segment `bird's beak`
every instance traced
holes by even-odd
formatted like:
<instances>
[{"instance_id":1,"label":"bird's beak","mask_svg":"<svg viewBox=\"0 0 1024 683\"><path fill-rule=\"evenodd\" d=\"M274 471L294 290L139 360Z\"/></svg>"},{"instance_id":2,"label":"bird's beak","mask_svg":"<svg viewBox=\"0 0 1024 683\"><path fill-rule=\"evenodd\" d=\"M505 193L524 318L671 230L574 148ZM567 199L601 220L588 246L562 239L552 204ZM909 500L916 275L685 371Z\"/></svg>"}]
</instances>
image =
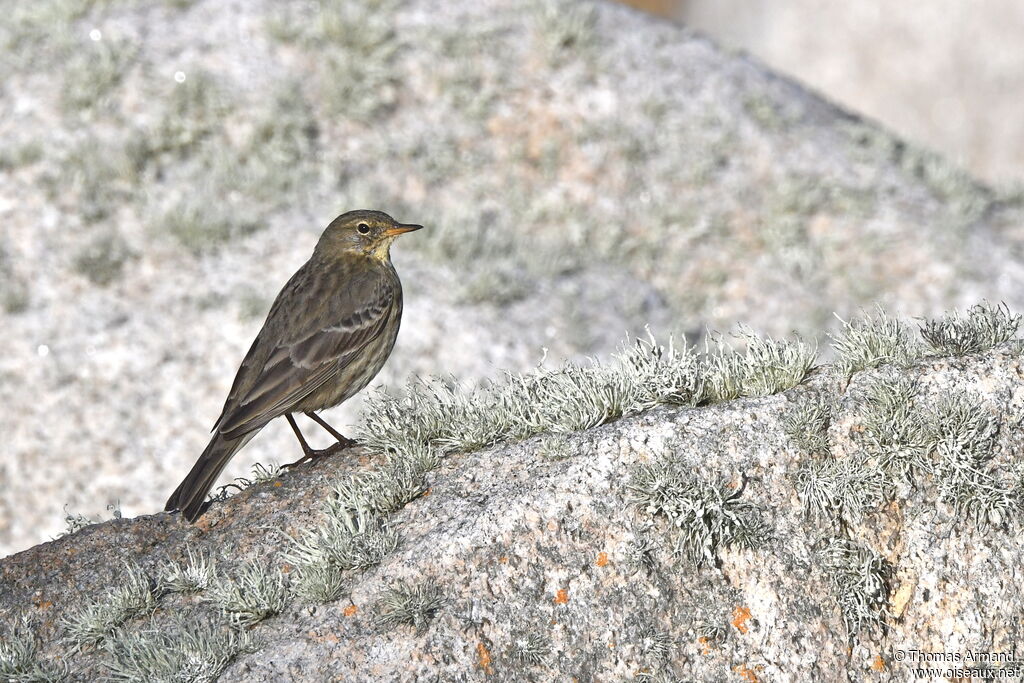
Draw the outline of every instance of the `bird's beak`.
<instances>
[{"instance_id":1,"label":"bird's beak","mask_svg":"<svg viewBox=\"0 0 1024 683\"><path fill-rule=\"evenodd\" d=\"M422 229L423 225L409 224L399 224L392 228L385 230L383 234L389 237L397 236L406 233Z\"/></svg>"}]
</instances>

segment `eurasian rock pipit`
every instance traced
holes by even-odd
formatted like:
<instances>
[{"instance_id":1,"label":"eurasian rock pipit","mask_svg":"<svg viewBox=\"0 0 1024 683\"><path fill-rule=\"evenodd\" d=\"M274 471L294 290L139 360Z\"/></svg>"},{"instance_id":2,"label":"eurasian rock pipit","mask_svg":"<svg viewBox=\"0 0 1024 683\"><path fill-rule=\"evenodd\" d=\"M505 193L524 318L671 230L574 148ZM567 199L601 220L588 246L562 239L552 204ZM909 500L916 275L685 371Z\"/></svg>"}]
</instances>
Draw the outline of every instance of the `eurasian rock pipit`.
<instances>
[{"instance_id":1,"label":"eurasian rock pipit","mask_svg":"<svg viewBox=\"0 0 1024 683\"><path fill-rule=\"evenodd\" d=\"M213 428L212 439L188 475L167 501L165 510L179 510L191 522L202 513L205 498L229 459L272 419L284 415L294 431L305 453L300 462L353 445L315 413L344 402L366 386L382 367L392 350L399 330L402 308L402 286L390 259L390 247L397 236L423 226L401 224L382 212L362 210L345 213L331 222L316 245L312 257L287 282L273 304L263 326L241 364L221 414ZM339 442L323 451L310 448L291 414L304 413L331 433Z\"/></svg>"}]
</instances>

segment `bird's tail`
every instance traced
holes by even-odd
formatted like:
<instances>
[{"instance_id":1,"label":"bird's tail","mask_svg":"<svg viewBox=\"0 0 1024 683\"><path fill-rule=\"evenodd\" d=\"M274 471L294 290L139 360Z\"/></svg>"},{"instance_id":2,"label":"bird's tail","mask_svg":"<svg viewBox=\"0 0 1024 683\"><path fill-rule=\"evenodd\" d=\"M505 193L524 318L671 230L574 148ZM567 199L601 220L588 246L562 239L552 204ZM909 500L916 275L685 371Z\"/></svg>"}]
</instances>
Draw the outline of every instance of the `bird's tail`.
<instances>
[{"instance_id":1,"label":"bird's tail","mask_svg":"<svg viewBox=\"0 0 1024 683\"><path fill-rule=\"evenodd\" d=\"M179 510L189 522L194 522L201 514L207 493L210 491L224 467L234 454L240 449L255 435L258 429L235 438L225 438L220 433L216 433L189 473L170 497L165 506L166 511Z\"/></svg>"}]
</instances>

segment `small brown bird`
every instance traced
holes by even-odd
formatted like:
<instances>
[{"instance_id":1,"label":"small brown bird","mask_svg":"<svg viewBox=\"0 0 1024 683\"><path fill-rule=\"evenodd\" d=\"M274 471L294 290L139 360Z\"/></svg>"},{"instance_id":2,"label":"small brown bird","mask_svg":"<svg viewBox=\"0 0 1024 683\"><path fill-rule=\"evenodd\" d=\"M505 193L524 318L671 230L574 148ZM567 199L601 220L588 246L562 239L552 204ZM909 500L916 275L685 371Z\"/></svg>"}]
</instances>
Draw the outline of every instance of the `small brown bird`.
<instances>
[{"instance_id":1,"label":"small brown bird","mask_svg":"<svg viewBox=\"0 0 1024 683\"><path fill-rule=\"evenodd\" d=\"M277 297L262 328L242 362L209 443L193 468L167 501L166 510L179 510L191 522L202 514L205 497L230 458L270 421L284 414L298 438L305 456L295 464L351 446L354 442L341 435L315 413L340 404L364 388L382 368L396 341L402 312L402 286L390 259L390 247L398 235L420 229L421 225L401 224L382 212L361 210L344 213L329 224L318 242L310 259L291 277ZM339 441L328 449L314 450L308 445L291 414L305 413Z\"/></svg>"}]
</instances>

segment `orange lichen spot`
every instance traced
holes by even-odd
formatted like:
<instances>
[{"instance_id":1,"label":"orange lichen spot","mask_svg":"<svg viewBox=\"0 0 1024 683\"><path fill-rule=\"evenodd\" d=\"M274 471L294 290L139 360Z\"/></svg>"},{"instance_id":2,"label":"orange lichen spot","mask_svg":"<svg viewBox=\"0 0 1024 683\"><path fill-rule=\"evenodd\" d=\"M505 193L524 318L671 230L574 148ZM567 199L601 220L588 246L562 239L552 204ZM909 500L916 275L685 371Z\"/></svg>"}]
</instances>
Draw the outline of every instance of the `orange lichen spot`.
<instances>
[{"instance_id":1,"label":"orange lichen spot","mask_svg":"<svg viewBox=\"0 0 1024 683\"><path fill-rule=\"evenodd\" d=\"M743 664L735 666L733 670L737 672L742 679L751 683L758 683L759 679L754 670L752 670Z\"/></svg>"},{"instance_id":2,"label":"orange lichen spot","mask_svg":"<svg viewBox=\"0 0 1024 683\"><path fill-rule=\"evenodd\" d=\"M274 487L281 487L283 484L283 482L279 481L274 481L273 484Z\"/></svg>"},{"instance_id":3,"label":"orange lichen spot","mask_svg":"<svg viewBox=\"0 0 1024 683\"><path fill-rule=\"evenodd\" d=\"M877 655L872 662L871 667L872 671L881 672L886 670L886 666L884 661L881 655Z\"/></svg>"},{"instance_id":4,"label":"orange lichen spot","mask_svg":"<svg viewBox=\"0 0 1024 683\"><path fill-rule=\"evenodd\" d=\"M615 643L613 642L609 642L606 646L610 649L614 649L615 647Z\"/></svg>"},{"instance_id":5,"label":"orange lichen spot","mask_svg":"<svg viewBox=\"0 0 1024 683\"><path fill-rule=\"evenodd\" d=\"M599 567L603 567L607 566L609 562L609 558L607 552L600 552L595 563Z\"/></svg>"},{"instance_id":6,"label":"orange lichen spot","mask_svg":"<svg viewBox=\"0 0 1024 683\"><path fill-rule=\"evenodd\" d=\"M432 488L427 488L422 494L423 497L427 497L431 494L432 490Z\"/></svg>"},{"instance_id":7,"label":"orange lichen spot","mask_svg":"<svg viewBox=\"0 0 1024 683\"><path fill-rule=\"evenodd\" d=\"M358 610L357 605L352 604L348 606L342 611L345 617L350 617L356 614Z\"/></svg>"},{"instance_id":8,"label":"orange lichen spot","mask_svg":"<svg viewBox=\"0 0 1024 683\"><path fill-rule=\"evenodd\" d=\"M509 561L509 557L506 555L504 555L499 558L499 562L503 564L507 564Z\"/></svg>"},{"instance_id":9,"label":"orange lichen spot","mask_svg":"<svg viewBox=\"0 0 1024 683\"><path fill-rule=\"evenodd\" d=\"M293 570L293 566L287 563L284 563L281 567L281 569L282 573L287 574L289 573Z\"/></svg>"},{"instance_id":10,"label":"orange lichen spot","mask_svg":"<svg viewBox=\"0 0 1024 683\"><path fill-rule=\"evenodd\" d=\"M567 604L568 600L568 589L559 589L554 599L555 604Z\"/></svg>"},{"instance_id":11,"label":"orange lichen spot","mask_svg":"<svg viewBox=\"0 0 1024 683\"><path fill-rule=\"evenodd\" d=\"M705 636L700 636L697 641L701 648L701 654L706 655L710 654L712 649L711 642L709 638Z\"/></svg>"},{"instance_id":12,"label":"orange lichen spot","mask_svg":"<svg viewBox=\"0 0 1024 683\"><path fill-rule=\"evenodd\" d=\"M741 606L737 606L733 611L731 624L742 634L746 634L748 632L748 628L745 623L752 617L750 610L748 608Z\"/></svg>"},{"instance_id":13,"label":"orange lichen spot","mask_svg":"<svg viewBox=\"0 0 1024 683\"><path fill-rule=\"evenodd\" d=\"M477 644L478 667L484 671L488 675L493 674L492 663L492 658L490 652L482 641Z\"/></svg>"}]
</instances>

